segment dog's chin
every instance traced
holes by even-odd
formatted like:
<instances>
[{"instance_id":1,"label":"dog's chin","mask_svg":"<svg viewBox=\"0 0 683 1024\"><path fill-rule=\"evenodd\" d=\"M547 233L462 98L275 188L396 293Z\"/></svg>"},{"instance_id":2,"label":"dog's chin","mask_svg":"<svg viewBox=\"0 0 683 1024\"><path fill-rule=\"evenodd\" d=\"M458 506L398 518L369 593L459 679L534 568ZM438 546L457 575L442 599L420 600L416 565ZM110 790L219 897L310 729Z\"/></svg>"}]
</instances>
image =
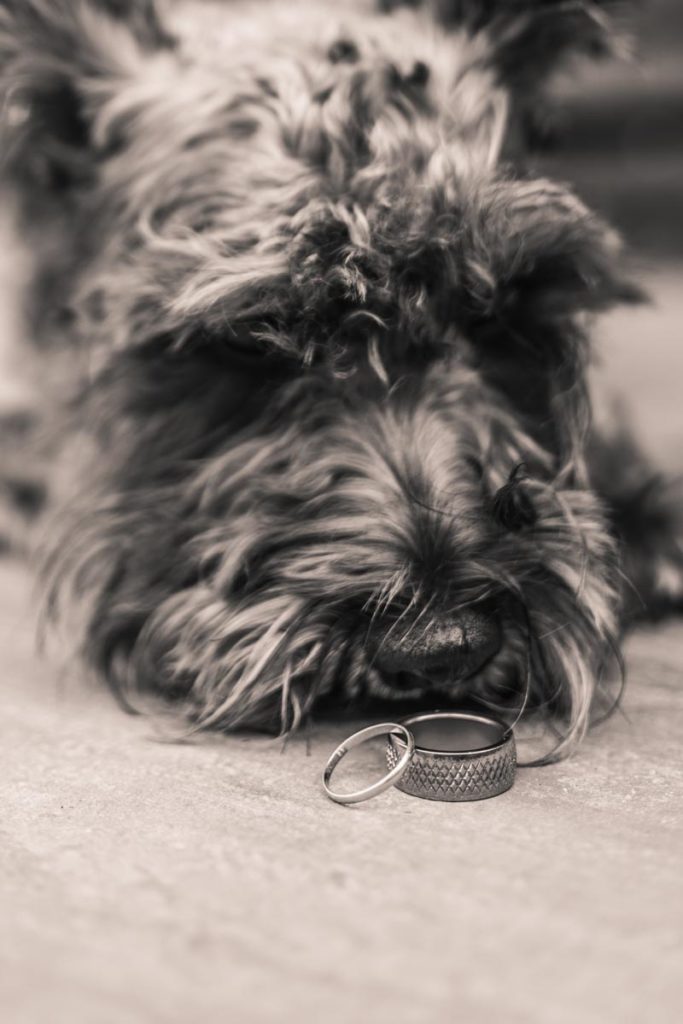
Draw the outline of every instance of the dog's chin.
<instances>
[{"instance_id":1,"label":"dog's chin","mask_svg":"<svg viewBox=\"0 0 683 1024\"><path fill-rule=\"evenodd\" d=\"M367 681L367 693L370 698L396 703L408 703L419 702L425 704L429 702L451 703L466 699L476 685L476 677L470 676L466 678L434 681L404 672L396 673L383 673L373 672Z\"/></svg>"}]
</instances>

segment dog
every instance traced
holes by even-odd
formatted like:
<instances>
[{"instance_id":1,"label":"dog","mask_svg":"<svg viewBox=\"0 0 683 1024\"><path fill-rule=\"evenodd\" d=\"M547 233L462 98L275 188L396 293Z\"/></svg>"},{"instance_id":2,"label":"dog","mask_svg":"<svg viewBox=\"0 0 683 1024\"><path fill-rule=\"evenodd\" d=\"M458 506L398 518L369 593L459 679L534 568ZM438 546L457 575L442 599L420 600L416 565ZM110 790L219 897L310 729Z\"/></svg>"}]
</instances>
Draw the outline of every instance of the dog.
<instances>
[{"instance_id":1,"label":"dog","mask_svg":"<svg viewBox=\"0 0 683 1024\"><path fill-rule=\"evenodd\" d=\"M549 715L559 734L548 761L571 753L609 694L608 682L627 625L681 608L683 569L679 507L629 436L599 436L592 427L587 382L590 315L640 294L624 273L620 239L568 187L533 174L528 148L551 75L575 55L608 53L617 38L615 0L448 0L408 4L109 0L0 0L0 88L3 106L3 179L34 266L28 295L29 353L45 386L33 415L14 424L14 471L5 474L5 490L40 527L44 586L50 615L77 606L83 654L126 704L151 695L180 709L190 729L294 729L319 706L407 701L427 707L474 699L490 707L526 706ZM16 453L40 437L44 478L18 481Z\"/></svg>"}]
</instances>

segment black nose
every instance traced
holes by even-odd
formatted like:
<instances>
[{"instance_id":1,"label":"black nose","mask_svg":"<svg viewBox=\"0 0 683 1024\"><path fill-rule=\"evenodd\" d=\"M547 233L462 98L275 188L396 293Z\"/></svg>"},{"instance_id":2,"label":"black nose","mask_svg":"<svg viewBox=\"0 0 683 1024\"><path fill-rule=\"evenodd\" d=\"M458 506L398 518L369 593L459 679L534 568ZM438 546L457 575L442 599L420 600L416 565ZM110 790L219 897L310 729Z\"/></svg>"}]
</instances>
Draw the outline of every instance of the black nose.
<instances>
[{"instance_id":1,"label":"black nose","mask_svg":"<svg viewBox=\"0 0 683 1024\"><path fill-rule=\"evenodd\" d=\"M501 639L500 625L495 617L479 611L469 610L422 625L418 621L411 629L399 622L378 639L375 660L376 666L385 672L396 675L405 673L437 685L467 678L483 666L499 650Z\"/></svg>"}]
</instances>

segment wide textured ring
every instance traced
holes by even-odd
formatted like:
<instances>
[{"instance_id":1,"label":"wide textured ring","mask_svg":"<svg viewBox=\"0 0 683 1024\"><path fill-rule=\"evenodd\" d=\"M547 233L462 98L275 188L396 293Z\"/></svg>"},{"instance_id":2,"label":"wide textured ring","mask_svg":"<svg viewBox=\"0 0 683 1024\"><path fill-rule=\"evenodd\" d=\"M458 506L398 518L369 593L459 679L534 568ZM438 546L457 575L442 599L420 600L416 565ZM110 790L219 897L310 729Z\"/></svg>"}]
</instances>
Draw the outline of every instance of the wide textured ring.
<instances>
[{"instance_id":1,"label":"wide textured ring","mask_svg":"<svg viewBox=\"0 0 683 1024\"><path fill-rule=\"evenodd\" d=\"M513 731L510 727L488 716L461 712L433 712L417 714L404 719L402 723L414 738L414 751L407 767L396 783L397 788L408 794L430 800L457 802L479 800L495 796L509 789L514 781L516 769L516 750ZM392 731L388 738L386 756L390 771L403 763L409 748L402 735Z\"/></svg>"},{"instance_id":2,"label":"wide textured ring","mask_svg":"<svg viewBox=\"0 0 683 1024\"><path fill-rule=\"evenodd\" d=\"M403 725L395 723L382 723L362 729L351 736L338 746L329 758L323 773L323 786L328 797L337 803L348 804L360 802L375 796L399 782L403 774L408 768L415 749L415 743L412 734ZM388 773L376 782L360 790L348 793L339 793L332 790L329 784L333 773L338 764L349 751L368 740L385 735L402 739L402 748L390 764Z\"/></svg>"}]
</instances>

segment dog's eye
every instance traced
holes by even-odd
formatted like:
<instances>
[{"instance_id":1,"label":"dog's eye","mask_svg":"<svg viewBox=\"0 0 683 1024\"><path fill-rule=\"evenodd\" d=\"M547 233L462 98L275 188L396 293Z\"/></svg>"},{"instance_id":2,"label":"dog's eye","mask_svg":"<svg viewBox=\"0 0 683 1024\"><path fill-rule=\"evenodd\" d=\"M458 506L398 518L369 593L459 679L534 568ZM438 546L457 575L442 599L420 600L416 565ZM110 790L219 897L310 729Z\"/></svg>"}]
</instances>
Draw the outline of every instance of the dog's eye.
<instances>
[{"instance_id":1,"label":"dog's eye","mask_svg":"<svg viewBox=\"0 0 683 1024\"><path fill-rule=\"evenodd\" d=\"M328 50L328 58L331 63L354 63L358 61L360 56L357 46L353 41L345 38L341 38L331 44Z\"/></svg>"},{"instance_id":2,"label":"dog's eye","mask_svg":"<svg viewBox=\"0 0 683 1024\"><path fill-rule=\"evenodd\" d=\"M538 518L537 512L521 477L523 472L522 467L517 467L511 474L507 483L497 490L492 500L491 510L494 520L505 530L515 532L534 525Z\"/></svg>"},{"instance_id":3,"label":"dog's eye","mask_svg":"<svg viewBox=\"0 0 683 1024\"><path fill-rule=\"evenodd\" d=\"M465 463L472 472L476 479L480 481L483 480L484 474L483 466L480 460L473 456L465 456Z\"/></svg>"}]
</instances>

